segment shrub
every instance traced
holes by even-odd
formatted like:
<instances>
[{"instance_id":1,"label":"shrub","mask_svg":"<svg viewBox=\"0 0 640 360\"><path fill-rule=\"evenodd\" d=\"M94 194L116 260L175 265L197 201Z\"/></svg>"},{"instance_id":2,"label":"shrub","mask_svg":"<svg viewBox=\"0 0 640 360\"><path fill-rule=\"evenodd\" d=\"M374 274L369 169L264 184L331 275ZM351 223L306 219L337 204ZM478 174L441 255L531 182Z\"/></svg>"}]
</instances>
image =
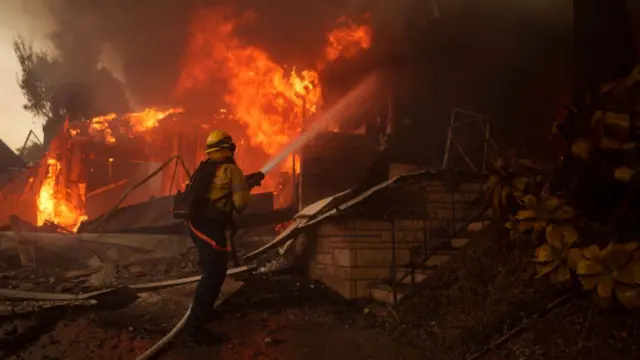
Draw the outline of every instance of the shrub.
<instances>
[{"instance_id":1,"label":"shrub","mask_svg":"<svg viewBox=\"0 0 640 360\"><path fill-rule=\"evenodd\" d=\"M539 245L534 258L538 271L538 277L548 277L555 284L566 286L579 282L585 291L591 291L595 301L604 306L611 305L614 299L628 308L640 308L640 229L637 221L640 217L637 189L640 181L640 66L627 77L607 84L596 94L589 94L574 105L566 119L554 125L553 131L562 136L569 146L559 166L547 175L533 160L516 158L512 151L508 157L496 160L490 170L490 177L485 187L485 193L496 214L510 230L510 237L515 240L529 239Z\"/></svg>"}]
</instances>

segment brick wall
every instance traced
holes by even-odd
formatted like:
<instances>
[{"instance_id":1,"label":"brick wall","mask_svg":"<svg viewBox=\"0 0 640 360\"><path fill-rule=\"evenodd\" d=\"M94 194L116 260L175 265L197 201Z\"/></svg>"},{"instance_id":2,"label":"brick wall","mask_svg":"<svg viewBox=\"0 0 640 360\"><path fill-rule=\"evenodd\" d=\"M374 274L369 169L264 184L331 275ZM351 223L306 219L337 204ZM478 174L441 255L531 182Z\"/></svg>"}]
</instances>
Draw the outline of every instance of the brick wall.
<instances>
[{"instance_id":1,"label":"brick wall","mask_svg":"<svg viewBox=\"0 0 640 360\"><path fill-rule=\"evenodd\" d=\"M372 281L378 281L391 278L392 252L392 224L388 221L332 219L318 227L313 240L308 244L316 249L312 252L312 258L309 264L309 271L312 277L318 279L348 299L369 297L369 286ZM422 245L424 237L423 221L409 220L396 220L396 260L398 264L408 263L411 257L410 248Z\"/></svg>"}]
</instances>

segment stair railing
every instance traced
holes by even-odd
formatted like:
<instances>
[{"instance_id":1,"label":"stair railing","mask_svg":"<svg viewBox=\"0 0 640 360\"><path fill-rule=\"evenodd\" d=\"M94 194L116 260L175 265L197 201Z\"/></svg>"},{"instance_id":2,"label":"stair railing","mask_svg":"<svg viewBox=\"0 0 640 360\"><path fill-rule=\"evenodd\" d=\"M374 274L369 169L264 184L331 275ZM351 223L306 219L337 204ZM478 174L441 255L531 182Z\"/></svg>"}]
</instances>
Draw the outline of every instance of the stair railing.
<instances>
[{"instance_id":1,"label":"stair railing","mask_svg":"<svg viewBox=\"0 0 640 360\"><path fill-rule=\"evenodd\" d=\"M458 236L467 229L469 225L477 221L482 218L490 207L489 203L485 201L477 214L467 221L461 227L456 228L457 221L456 216L455 197L456 191L451 189L451 200L452 217L450 230L444 227L437 217L437 211L433 219L432 219L428 212L429 199L426 187L422 185L423 193L423 248L424 256L420 261L416 262L412 261L408 264L410 268L398 277L397 250L397 243L395 219L391 216L392 246L391 279L393 305L398 304L398 288L401 283L408 278L411 277L410 283L412 288L416 286L416 273L417 269L425 264L433 254L437 253L445 244L449 244L452 239ZM443 242L432 248L429 247L431 240L430 222L429 220L434 220L449 234L444 238L448 240Z\"/></svg>"}]
</instances>

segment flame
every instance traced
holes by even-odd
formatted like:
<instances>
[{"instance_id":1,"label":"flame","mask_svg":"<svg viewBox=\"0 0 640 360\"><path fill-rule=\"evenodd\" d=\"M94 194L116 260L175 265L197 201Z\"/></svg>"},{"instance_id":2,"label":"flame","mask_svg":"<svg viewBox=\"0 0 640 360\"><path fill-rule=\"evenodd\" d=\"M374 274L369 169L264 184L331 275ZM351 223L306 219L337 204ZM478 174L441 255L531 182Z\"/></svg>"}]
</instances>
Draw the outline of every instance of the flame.
<instances>
[{"instance_id":1,"label":"flame","mask_svg":"<svg viewBox=\"0 0 640 360\"><path fill-rule=\"evenodd\" d=\"M116 140L112 133L110 126L111 121L117 118L117 114L113 113L109 113L109 114L96 117L90 120L90 126L89 131L91 134L100 133L104 133L104 140L109 143L114 143Z\"/></svg>"},{"instance_id":2,"label":"flame","mask_svg":"<svg viewBox=\"0 0 640 360\"><path fill-rule=\"evenodd\" d=\"M244 43L234 35L234 31L241 22L254 19L251 13L239 19L231 19L219 8L198 11L192 20L190 28L190 38L183 61L182 71L176 85L175 94L179 97L206 87L214 79L219 78L227 83L227 91L223 98L231 114L227 117L244 125L248 142L252 147L261 148L268 156L274 156L300 133L305 124L303 120L316 113L322 104L322 91L318 71L310 69L299 70L294 67L288 68L275 63L265 51L257 47ZM318 70L323 69L325 61L332 61L341 56L348 57L370 47L371 29L367 26L359 26L345 17L338 20L338 28L328 34L328 48L326 56L318 66ZM236 153L236 160L240 165L254 163L255 153L244 147L240 147ZM267 177L260 190L272 189L276 184L274 177ZM289 173L292 169L292 155L282 165L282 170ZM300 170L300 163L297 159L296 172Z\"/></svg>"},{"instance_id":3,"label":"flame","mask_svg":"<svg viewBox=\"0 0 640 360\"><path fill-rule=\"evenodd\" d=\"M70 204L66 202L62 194L58 190L57 182L60 171L60 163L51 157L46 160L46 173L36 200L37 210L37 225L41 226L48 222L56 223L59 226L75 232L83 221L87 219L87 216Z\"/></svg>"},{"instance_id":4,"label":"flame","mask_svg":"<svg viewBox=\"0 0 640 360\"><path fill-rule=\"evenodd\" d=\"M370 27L366 25L357 25L350 18L342 17L337 22L338 26L328 34L328 39L329 43L326 49L326 60L333 61L340 57L353 57L361 51L370 48L372 32Z\"/></svg>"},{"instance_id":5,"label":"flame","mask_svg":"<svg viewBox=\"0 0 640 360\"><path fill-rule=\"evenodd\" d=\"M227 81L229 90L224 99L237 120L246 126L247 132L251 145L260 148L269 155L275 155L301 130L303 118L316 112L322 101L322 92L318 72L311 70L286 69L272 61L268 54L260 48L242 43L234 34L234 30L243 19L227 19L217 8L198 12L191 23L191 35L183 65L183 69L176 88L176 93L182 96L185 92L205 86L210 79L220 77ZM350 19L343 17L338 20L338 27L329 33L325 60L332 61L341 56L352 56L362 49L369 49L371 42L371 27L357 25Z\"/></svg>"},{"instance_id":6,"label":"flame","mask_svg":"<svg viewBox=\"0 0 640 360\"><path fill-rule=\"evenodd\" d=\"M189 41L176 91L177 96L204 87L213 78L219 77L227 82L227 91L223 98L229 107L221 110L214 118L240 122L246 129L246 138L251 145L261 149L270 156L274 156L296 136L300 133L304 125L302 120L317 112L322 104L322 91L318 72L326 61L330 62L340 57L350 57L371 46L371 29L366 26L361 26L346 18L339 19L337 28L328 33L328 43L325 56L317 70L289 68L275 63L263 49L243 43L234 35L234 31L242 19L229 19L216 10L205 10L197 13L192 22ZM51 222L69 230L76 231L87 215L66 200L67 189L61 189L58 181L61 169L61 163L50 156L46 161L46 174L37 197L37 222L39 226ZM170 115L185 112L182 108L163 110L149 108L142 111L125 114L110 113L89 119L88 134L102 136L107 143L116 143L118 135L130 135L158 127L162 119ZM255 156L243 145L237 152L238 162L249 161ZM292 154L282 164L284 171L292 171L294 158ZM80 129L66 129L69 136L74 137L81 133ZM300 169L300 159L295 157L296 174ZM245 139L239 138L237 144L242 145ZM209 124L202 124L201 128L208 129ZM79 188L79 192L84 193L84 188ZM281 231L285 223L277 229Z\"/></svg>"},{"instance_id":7,"label":"flame","mask_svg":"<svg viewBox=\"0 0 640 360\"><path fill-rule=\"evenodd\" d=\"M112 131L112 122L119 118L126 122L130 125L132 133L130 134L143 132L158 126L160 120L170 115L184 112L183 108L177 108L166 110L159 110L155 108L147 108L142 111L124 114L120 116L115 113L111 113L95 117L89 120L89 134L95 134L102 133L106 142L111 143L115 143L116 139Z\"/></svg>"},{"instance_id":8,"label":"flame","mask_svg":"<svg viewBox=\"0 0 640 360\"><path fill-rule=\"evenodd\" d=\"M240 20L228 20L217 10L200 11L194 18L191 27L191 36L184 62L183 70L178 82L176 90L178 94L204 86L209 79L222 76L228 85L228 93L223 97L237 120L246 126L246 132L251 145L260 148L270 155L275 155L283 147L301 130L303 116L315 113L321 102L321 91L318 72L310 70L285 69L271 60L268 54L261 49L242 43L233 33Z\"/></svg>"},{"instance_id":9,"label":"flame","mask_svg":"<svg viewBox=\"0 0 640 360\"><path fill-rule=\"evenodd\" d=\"M142 132L154 128L158 126L160 120L170 115L183 113L185 111L181 108L176 108L163 111L153 108L147 108L140 112L137 112L126 114L122 117L130 123L132 127L134 132Z\"/></svg>"}]
</instances>

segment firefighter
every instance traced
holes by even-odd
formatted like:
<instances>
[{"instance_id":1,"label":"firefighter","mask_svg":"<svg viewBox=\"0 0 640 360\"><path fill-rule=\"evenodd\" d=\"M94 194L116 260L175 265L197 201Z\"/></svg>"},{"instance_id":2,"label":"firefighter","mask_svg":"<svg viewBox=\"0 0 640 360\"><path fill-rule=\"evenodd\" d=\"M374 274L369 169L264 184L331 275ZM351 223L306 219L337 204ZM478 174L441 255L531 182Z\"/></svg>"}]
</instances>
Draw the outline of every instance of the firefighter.
<instances>
[{"instance_id":1,"label":"firefighter","mask_svg":"<svg viewBox=\"0 0 640 360\"><path fill-rule=\"evenodd\" d=\"M248 208L251 188L260 184L264 177L263 173L255 173L245 177L241 169L235 164L234 155L236 147L230 135L226 132L217 130L210 133L207 139L205 151L209 158L199 165L193 177L205 178L205 190L200 194L194 193L195 201L187 222L191 238L195 244L199 255L199 266L203 275L196 288L192 303L191 312L186 324L187 335L189 339L197 343L214 343L224 340L223 335L215 333L206 327L215 317L214 306L226 276L231 245L225 234L233 223L233 213L241 213Z\"/></svg>"}]
</instances>

